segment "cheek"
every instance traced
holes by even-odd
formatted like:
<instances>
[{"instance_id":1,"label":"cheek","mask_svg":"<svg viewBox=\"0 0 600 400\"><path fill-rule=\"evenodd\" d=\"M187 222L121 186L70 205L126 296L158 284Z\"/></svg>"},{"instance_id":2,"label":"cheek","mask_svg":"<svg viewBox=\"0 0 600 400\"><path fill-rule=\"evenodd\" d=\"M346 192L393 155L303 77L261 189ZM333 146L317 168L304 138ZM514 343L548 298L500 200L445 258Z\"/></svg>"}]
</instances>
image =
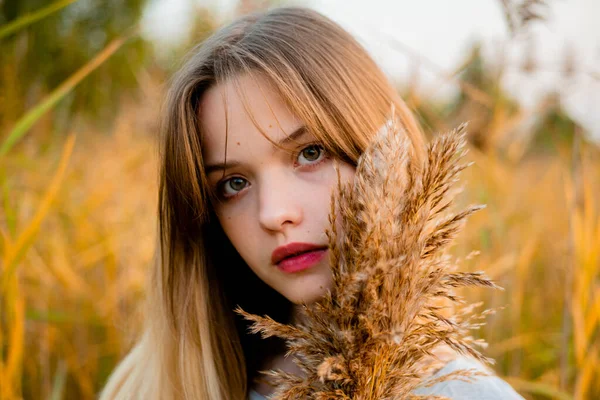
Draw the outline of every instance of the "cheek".
<instances>
[{"instance_id":1,"label":"cheek","mask_svg":"<svg viewBox=\"0 0 600 400\"><path fill-rule=\"evenodd\" d=\"M328 217L330 210L332 194L336 193L338 188L338 174L332 164L321 171L319 176L315 176L309 180L302 182L303 188L302 195L304 203L304 214L306 219L313 225L316 223L321 225L328 224ZM339 176L342 184L351 183L355 175L355 168L349 164L340 162L338 165L339 171Z\"/></svg>"},{"instance_id":2,"label":"cheek","mask_svg":"<svg viewBox=\"0 0 600 400\"><path fill-rule=\"evenodd\" d=\"M353 182L356 172L356 168L352 165L341 161L338 165L340 178L342 185L348 184ZM337 192L338 184L338 178L337 174L334 169L330 181L330 185L331 193Z\"/></svg>"},{"instance_id":3,"label":"cheek","mask_svg":"<svg viewBox=\"0 0 600 400\"><path fill-rule=\"evenodd\" d=\"M342 185L352 183L356 174L356 168L350 164L344 163L339 164L340 178ZM342 231L341 217L339 208L337 208L336 219L336 228L338 233ZM331 187L331 194L337 191L338 186L337 183L337 173ZM328 203L327 208L327 217L329 217L330 207L330 203ZM328 218L326 223L329 224ZM330 202L331 197L329 197Z\"/></svg>"},{"instance_id":4,"label":"cheek","mask_svg":"<svg viewBox=\"0 0 600 400\"><path fill-rule=\"evenodd\" d=\"M247 218L243 215L239 214L235 215L229 212L224 212L217 214L218 218L225 233L230 239L237 238L236 232L237 233L244 230L247 226Z\"/></svg>"},{"instance_id":5,"label":"cheek","mask_svg":"<svg viewBox=\"0 0 600 400\"><path fill-rule=\"evenodd\" d=\"M252 238L241 233L248 231L249 225L248 216L238 212L233 212L230 210L217 210L216 213L218 219L225 234L237 251L244 257L244 249L252 248L250 241Z\"/></svg>"},{"instance_id":6,"label":"cheek","mask_svg":"<svg viewBox=\"0 0 600 400\"><path fill-rule=\"evenodd\" d=\"M352 182L355 176L356 172L356 168L350 164L344 163L340 166L340 172L341 178L343 183L347 183Z\"/></svg>"}]
</instances>

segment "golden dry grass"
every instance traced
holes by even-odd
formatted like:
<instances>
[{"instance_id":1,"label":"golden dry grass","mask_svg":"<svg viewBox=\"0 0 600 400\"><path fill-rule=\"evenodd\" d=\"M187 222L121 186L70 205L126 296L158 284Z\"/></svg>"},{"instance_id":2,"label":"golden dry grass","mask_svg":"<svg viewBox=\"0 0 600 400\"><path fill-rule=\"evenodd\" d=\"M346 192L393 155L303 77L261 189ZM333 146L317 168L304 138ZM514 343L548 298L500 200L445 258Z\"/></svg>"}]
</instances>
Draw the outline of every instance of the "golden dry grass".
<instances>
[{"instance_id":1,"label":"golden dry grass","mask_svg":"<svg viewBox=\"0 0 600 400\"><path fill-rule=\"evenodd\" d=\"M490 361L477 350L486 343L473 339L471 331L479 328L486 312L472 314L476 304L461 304L455 288L472 287L498 288L481 272L457 271L456 262L445 253L470 215L482 207L474 205L458 211L452 207L456 193L455 186L461 171L469 165L463 162L466 143L464 125L455 131L433 137L423 161L411 159L409 138L392 122L380 132L359 160L353 185L340 185L332 203L330 215L331 228L328 232L333 279L332 291L316 302L301 308L299 317L294 324L284 325L269 318L238 311L252 323L252 332L262 332L264 337L276 336L285 339L305 377L277 370L268 373L277 386L273 399L429 399L441 397L413 394L414 390L432 385L431 372L443 366L448 355L459 353L472 356L481 361ZM472 371L461 370L436 378L435 382L473 377ZM447 356L433 355L442 349Z\"/></svg>"},{"instance_id":2,"label":"golden dry grass","mask_svg":"<svg viewBox=\"0 0 600 400\"><path fill-rule=\"evenodd\" d=\"M50 180L56 173L61 148L58 144L45 152L22 147L2 160L3 178L3 199L0 215L2 237L2 313L0 342L2 353L0 397L4 399L21 398L48 398L59 383L64 381L64 395L57 398L92 398L129 343L129 332L139 321L135 309L142 295L147 268L153 256L155 232L156 150L143 119L129 118L125 111L110 135L94 132L80 132L70 159L63 157L62 164L68 164L60 185L50 199L47 193ZM20 261L15 264L15 273L9 275L11 255L23 234L31 236L23 239L30 244ZM46 215L38 215L45 201L53 200Z\"/></svg>"}]
</instances>

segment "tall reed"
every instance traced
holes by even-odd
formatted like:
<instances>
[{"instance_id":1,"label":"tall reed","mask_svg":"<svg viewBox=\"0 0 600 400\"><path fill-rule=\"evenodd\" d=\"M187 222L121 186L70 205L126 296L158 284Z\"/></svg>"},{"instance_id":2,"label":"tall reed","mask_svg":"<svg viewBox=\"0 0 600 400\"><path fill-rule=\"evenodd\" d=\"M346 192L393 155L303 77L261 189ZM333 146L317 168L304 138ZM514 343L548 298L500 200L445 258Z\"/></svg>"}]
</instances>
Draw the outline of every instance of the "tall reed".
<instances>
[{"instance_id":1,"label":"tall reed","mask_svg":"<svg viewBox=\"0 0 600 400\"><path fill-rule=\"evenodd\" d=\"M466 218L481 207L473 206L459 212L451 211L458 175L468 165L460 162L465 147L464 126L450 133L436 137L429 146L426 161L422 166L412 158L408 137L393 123L384 128L359 160L353 185L340 185L333 199L328 232L333 285L322 300L302 307L298 321L292 325L280 324L269 318L238 311L252 322L251 331L262 333L263 337L277 336L287 340L289 351L304 374L300 377L280 370L268 373L276 386L275 399L343 399L372 400L386 398L421 398L411 393L417 388L450 379L465 379L478 373L461 370L432 380L427 377L444 362L436 356L435 350L442 345L457 353L468 355L485 362L492 362L474 347L484 343L471 337L470 332L484 324L479 320L490 311L472 315L475 304L464 304L454 289L473 286L497 288L482 272L458 272L456 263L445 251L459 232ZM440 301L459 306L455 312L446 313Z\"/></svg>"}]
</instances>

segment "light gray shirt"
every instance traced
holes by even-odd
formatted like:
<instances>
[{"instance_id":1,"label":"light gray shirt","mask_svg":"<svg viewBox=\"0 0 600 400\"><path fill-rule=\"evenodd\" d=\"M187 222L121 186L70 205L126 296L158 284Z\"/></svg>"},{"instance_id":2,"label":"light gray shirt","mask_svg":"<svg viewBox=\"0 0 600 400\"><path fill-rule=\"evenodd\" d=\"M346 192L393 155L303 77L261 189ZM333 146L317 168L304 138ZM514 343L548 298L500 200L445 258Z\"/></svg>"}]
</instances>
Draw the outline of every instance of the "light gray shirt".
<instances>
[{"instance_id":1,"label":"light gray shirt","mask_svg":"<svg viewBox=\"0 0 600 400\"><path fill-rule=\"evenodd\" d=\"M480 376L472 377L472 382L466 382L459 380L451 380L439 383L427 388L421 388L414 391L414 394L421 395L435 395L447 397L453 399L499 400L525 400L509 384L495 375L491 375L492 371L475 359L468 357L461 356L456 359L448 363L433 376L435 378L449 373L456 370L465 369L475 369L491 374L488 376ZM249 400L265 400L267 398L254 391L250 391Z\"/></svg>"}]
</instances>

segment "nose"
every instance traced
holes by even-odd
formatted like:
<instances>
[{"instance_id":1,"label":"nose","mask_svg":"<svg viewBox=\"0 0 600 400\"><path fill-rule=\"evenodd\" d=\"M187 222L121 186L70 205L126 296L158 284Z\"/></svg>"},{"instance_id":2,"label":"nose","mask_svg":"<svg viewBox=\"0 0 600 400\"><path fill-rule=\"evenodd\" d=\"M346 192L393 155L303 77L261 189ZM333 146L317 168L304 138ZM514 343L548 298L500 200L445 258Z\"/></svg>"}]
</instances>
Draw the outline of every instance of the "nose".
<instances>
[{"instance_id":1,"label":"nose","mask_svg":"<svg viewBox=\"0 0 600 400\"><path fill-rule=\"evenodd\" d=\"M259 223L263 229L274 232L282 232L290 226L296 226L302 222L303 216L303 212L301 202L302 197L298 190L297 185L295 185L293 176L285 176L281 173L274 173L264 178L264 181L259 190Z\"/></svg>"}]
</instances>

